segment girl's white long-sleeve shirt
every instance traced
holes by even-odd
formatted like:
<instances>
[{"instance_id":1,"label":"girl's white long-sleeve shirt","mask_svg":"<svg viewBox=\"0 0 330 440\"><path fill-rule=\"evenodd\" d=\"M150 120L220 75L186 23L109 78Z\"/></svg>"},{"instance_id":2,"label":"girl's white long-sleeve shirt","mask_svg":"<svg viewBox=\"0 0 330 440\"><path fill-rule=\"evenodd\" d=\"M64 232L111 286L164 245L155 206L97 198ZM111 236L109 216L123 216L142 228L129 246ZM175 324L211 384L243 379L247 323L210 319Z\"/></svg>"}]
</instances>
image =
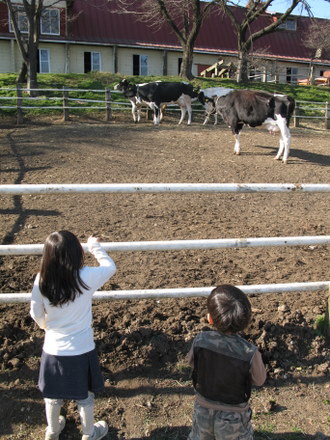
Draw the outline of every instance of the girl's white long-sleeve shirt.
<instances>
[{"instance_id":1,"label":"girl's white long-sleeve shirt","mask_svg":"<svg viewBox=\"0 0 330 440\"><path fill-rule=\"evenodd\" d=\"M96 240L89 245L89 250L98 261L99 266L95 267L84 266L80 271L80 276L82 280L90 289L86 289L82 288L82 294L77 296L74 301L71 301L61 306L52 306L47 298L41 294L39 287L39 282L40 274L37 275L33 286L31 303L30 308L30 314L39 327L45 330L45 337L43 346L43 350L47 353L52 355L69 356L78 355L89 352L95 348L92 324L92 294L110 279L115 274L116 268L115 263Z\"/></svg>"}]
</instances>

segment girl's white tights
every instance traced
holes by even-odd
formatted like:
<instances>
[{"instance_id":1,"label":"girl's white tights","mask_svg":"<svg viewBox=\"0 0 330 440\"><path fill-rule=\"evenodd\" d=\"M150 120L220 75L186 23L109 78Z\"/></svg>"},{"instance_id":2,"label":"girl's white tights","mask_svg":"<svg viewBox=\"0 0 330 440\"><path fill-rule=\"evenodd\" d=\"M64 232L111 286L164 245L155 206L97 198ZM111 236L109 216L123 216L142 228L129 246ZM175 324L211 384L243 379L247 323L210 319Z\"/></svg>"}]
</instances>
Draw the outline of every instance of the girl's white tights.
<instances>
[{"instance_id":1,"label":"girl's white tights","mask_svg":"<svg viewBox=\"0 0 330 440\"><path fill-rule=\"evenodd\" d=\"M60 411L63 404L63 400L61 399L52 399L46 398L44 399L45 403L45 406L47 423L48 427L47 429L49 433L53 433L55 434L59 432L60 430L60 426L59 421Z\"/></svg>"},{"instance_id":2,"label":"girl's white tights","mask_svg":"<svg viewBox=\"0 0 330 440\"><path fill-rule=\"evenodd\" d=\"M92 436L94 432L94 393L88 391L88 398L81 400L77 400L78 410L82 427L82 431L83 435L88 435Z\"/></svg>"},{"instance_id":3,"label":"girl's white tights","mask_svg":"<svg viewBox=\"0 0 330 440\"><path fill-rule=\"evenodd\" d=\"M81 400L76 400L77 405L82 427L82 433L85 435L93 435L94 431L94 393L88 391L88 398ZM47 421L48 429L47 427L49 433L58 433L60 429L59 421L60 411L64 403L62 399L53 399L45 398L46 417Z\"/></svg>"}]
</instances>

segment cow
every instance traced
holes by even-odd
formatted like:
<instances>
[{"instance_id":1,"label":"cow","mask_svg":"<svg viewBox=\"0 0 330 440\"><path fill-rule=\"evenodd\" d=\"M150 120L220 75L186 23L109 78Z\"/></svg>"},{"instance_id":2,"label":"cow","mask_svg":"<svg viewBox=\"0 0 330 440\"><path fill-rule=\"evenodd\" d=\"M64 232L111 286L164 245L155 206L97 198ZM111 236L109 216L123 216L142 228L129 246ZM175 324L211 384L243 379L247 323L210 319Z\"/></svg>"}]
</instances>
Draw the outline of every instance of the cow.
<instances>
[{"instance_id":1,"label":"cow","mask_svg":"<svg viewBox=\"0 0 330 440\"><path fill-rule=\"evenodd\" d=\"M287 163L290 149L291 137L289 127L289 123L295 107L295 102L292 97L285 95L272 94L264 91L240 90L234 90L225 96L217 98L216 103L216 112L221 115L224 121L231 129L236 139L234 153L240 155L240 143L239 136L244 124L254 127L263 125L272 133L280 131L280 144L278 152L275 159L279 160L283 154L283 163Z\"/></svg>"},{"instance_id":2,"label":"cow","mask_svg":"<svg viewBox=\"0 0 330 440\"><path fill-rule=\"evenodd\" d=\"M131 84L125 79L117 86L116 90L122 90L128 98L128 94L135 97L136 101L135 104L140 106L143 102L152 109L154 113L153 121L155 125L159 125L162 116L161 107L171 103L175 103L179 105L181 110L181 116L179 124L181 124L185 116L186 112L188 112L188 125L190 125L192 115L191 102L192 98L196 98L197 96L191 84L182 82L167 82L159 81L135 85Z\"/></svg>"},{"instance_id":3,"label":"cow","mask_svg":"<svg viewBox=\"0 0 330 440\"><path fill-rule=\"evenodd\" d=\"M142 104L141 100L137 98L136 91L137 86L142 86L143 84L133 85L135 84L129 84L127 80L125 79L118 84L114 85L114 90L118 90L122 92L127 99L131 102L132 110L133 121L136 123L140 122L141 116L141 112ZM162 104L160 111L160 121L163 117L164 110L166 106Z\"/></svg>"},{"instance_id":4,"label":"cow","mask_svg":"<svg viewBox=\"0 0 330 440\"><path fill-rule=\"evenodd\" d=\"M234 89L222 87L210 87L212 88L200 89L198 93L198 100L203 106L205 110L206 116L203 125L207 124L212 114L214 117L214 125L216 125L218 121L217 120L217 114L215 104L216 99L220 96L224 96Z\"/></svg>"}]
</instances>

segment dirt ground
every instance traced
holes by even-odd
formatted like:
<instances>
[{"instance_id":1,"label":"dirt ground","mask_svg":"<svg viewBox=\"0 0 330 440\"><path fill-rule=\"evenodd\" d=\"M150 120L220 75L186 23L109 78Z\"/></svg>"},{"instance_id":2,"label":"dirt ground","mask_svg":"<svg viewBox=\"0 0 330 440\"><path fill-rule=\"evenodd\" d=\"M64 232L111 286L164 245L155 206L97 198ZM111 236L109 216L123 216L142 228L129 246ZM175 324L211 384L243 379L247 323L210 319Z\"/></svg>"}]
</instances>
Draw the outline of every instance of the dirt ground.
<instances>
[{"instance_id":1,"label":"dirt ground","mask_svg":"<svg viewBox=\"0 0 330 440\"><path fill-rule=\"evenodd\" d=\"M168 115L160 127L153 127L150 121L134 125L129 114L115 114L112 123L80 118L64 123L59 120L40 120L17 127L10 121L0 121L1 183L167 183L171 182L258 183L329 183L330 133L320 129L300 128L292 129L292 148L288 166L273 160L279 138L259 129L245 129L242 133L242 156L233 156L233 137L225 126L201 125L201 120L195 120L190 127L176 125L177 117ZM106 241L134 241L322 235L329 234L329 193L290 193L146 194L110 194L0 195L1 244L24 244L43 243L47 235L54 230L69 229L84 243L93 232ZM93 306L95 335L106 385L105 392L96 399L96 418L109 422L109 439L141 440L186 439L189 432L194 396L185 356L195 335L206 326L205 297L95 302ZM256 439L309 439L322 440L330 438L329 342L316 330L315 319L325 313L328 291L252 295L253 319L244 336L259 346L267 367L268 377L265 386L254 390L251 401ZM312 246L235 248L230 249L159 252L113 252L118 272L101 290L146 289L185 287L208 287L223 283L239 285L301 282L329 280L329 250L325 245ZM43 439L46 424L42 398L36 386L43 335L28 315L29 303L10 304L0 303L0 438L16 440ZM0 257L0 292L29 292L40 263L40 256ZM60 439L81 439L78 417L73 401L63 407L68 422ZM95 264L88 255L86 262Z\"/></svg>"}]
</instances>

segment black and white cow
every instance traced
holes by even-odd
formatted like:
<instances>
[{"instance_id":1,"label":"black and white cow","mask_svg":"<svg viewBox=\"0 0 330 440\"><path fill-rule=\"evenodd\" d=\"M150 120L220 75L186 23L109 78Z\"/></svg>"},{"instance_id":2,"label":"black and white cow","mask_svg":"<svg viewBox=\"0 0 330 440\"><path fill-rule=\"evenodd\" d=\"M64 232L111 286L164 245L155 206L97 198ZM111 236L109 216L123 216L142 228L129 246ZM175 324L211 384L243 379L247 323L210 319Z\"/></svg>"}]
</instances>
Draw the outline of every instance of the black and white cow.
<instances>
[{"instance_id":1,"label":"black and white cow","mask_svg":"<svg viewBox=\"0 0 330 440\"><path fill-rule=\"evenodd\" d=\"M118 90L122 92L125 97L131 102L132 110L132 114L134 122L139 122L141 118L141 111L142 103L137 99L136 92L136 85L132 84L129 84L127 80L125 79L118 84L114 85L114 90Z\"/></svg>"},{"instance_id":2,"label":"black and white cow","mask_svg":"<svg viewBox=\"0 0 330 440\"><path fill-rule=\"evenodd\" d=\"M140 99L137 98L137 87L147 84L146 83L137 85L131 84L125 79L118 84L114 85L114 90L118 90L122 92L127 99L131 102L133 119L135 123L140 122L141 116L141 109L143 104ZM160 120L162 120L164 111L166 105L162 105L160 111Z\"/></svg>"},{"instance_id":3,"label":"black and white cow","mask_svg":"<svg viewBox=\"0 0 330 440\"><path fill-rule=\"evenodd\" d=\"M199 90L198 97L199 102L203 105L206 115L203 125L207 124L212 114L214 117L214 126L218 122L216 109L215 104L217 97L228 95L227 94L234 89L222 87L210 87L212 88L201 89Z\"/></svg>"},{"instance_id":4,"label":"black and white cow","mask_svg":"<svg viewBox=\"0 0 330 440\"><path fill-rule=\"evenodd\" d=\"M136 98L135 105L140 105L144 103L152 109L154 113L154 118L153 120L155 125L159 125L162 116L161 111L162 106L172 103L175 103L179 105L181 110L181 116L179 124L181 124L185 116L186 112L188 112L188 125L190 125L192 116L191 101L192 98L197 96L193 89L193 85L182 82L167 82L159 81L135 85L131 84L125 79L114 88L124 92L124 95L131 99L129 95Z\"/></svg>"},{"instance_id":5,"label":"black and white cow","mask_svg":"<svg viewBox=\"0 0 330 440\"><path fill-rule=\"evenodd\" d=\"M291 137L289 127L289 123L295 107L295 102L292 97L285 95L279 95L261 91L243 90L234 90L225 96L217 98L216 103L216 112L221 115L224 121L231 129L236 139L234 153L240 154L240 132L245 124L254 127L263 125L272 133L280 130L280 144L278 152L275 159L279 160L283 154L283 162L287 163L290 149Z\"/></svg>"}]
</instances>

